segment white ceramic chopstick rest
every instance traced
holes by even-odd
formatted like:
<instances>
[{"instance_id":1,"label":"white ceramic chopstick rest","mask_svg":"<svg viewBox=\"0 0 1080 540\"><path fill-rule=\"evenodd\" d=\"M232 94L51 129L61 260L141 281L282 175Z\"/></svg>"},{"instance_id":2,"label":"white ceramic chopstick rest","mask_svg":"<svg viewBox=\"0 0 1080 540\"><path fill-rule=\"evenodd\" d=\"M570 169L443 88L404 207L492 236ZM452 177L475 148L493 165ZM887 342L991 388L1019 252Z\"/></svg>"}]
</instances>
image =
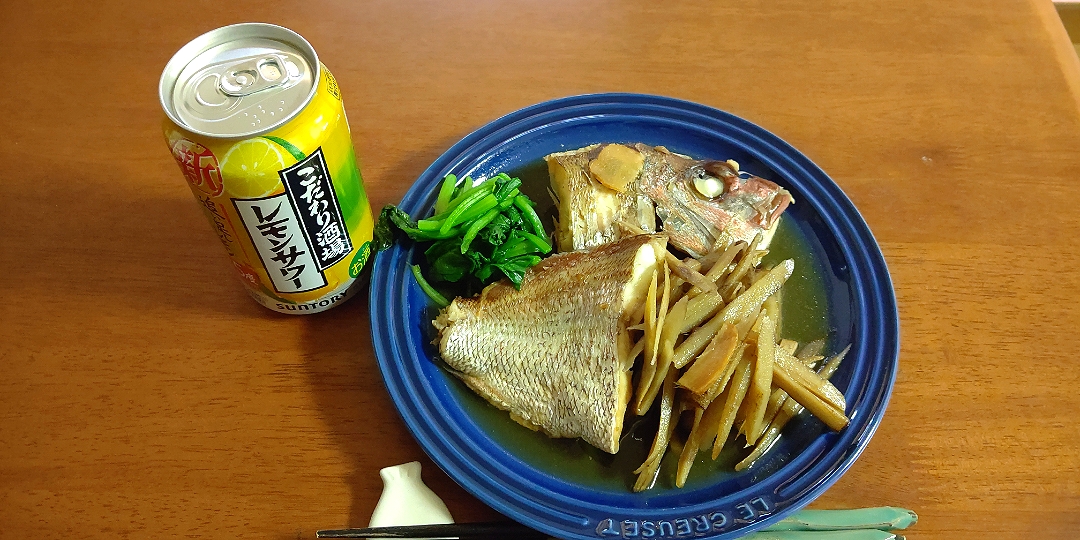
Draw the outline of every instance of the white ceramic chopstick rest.
<instances>
[{"instance_id":1,"label":"white ceramic chopstick rest","mask_svg":"<svg viewBox=\"0 0 1080 540\"><path fill-rule=\"evenodd\" d=\"M381 469L380 474L383 481L383 491L369 522L369 527L377 527L455 523L444 502L429 488L421 480L421 464L415 461Z\"/></svg>"}]
</instances>

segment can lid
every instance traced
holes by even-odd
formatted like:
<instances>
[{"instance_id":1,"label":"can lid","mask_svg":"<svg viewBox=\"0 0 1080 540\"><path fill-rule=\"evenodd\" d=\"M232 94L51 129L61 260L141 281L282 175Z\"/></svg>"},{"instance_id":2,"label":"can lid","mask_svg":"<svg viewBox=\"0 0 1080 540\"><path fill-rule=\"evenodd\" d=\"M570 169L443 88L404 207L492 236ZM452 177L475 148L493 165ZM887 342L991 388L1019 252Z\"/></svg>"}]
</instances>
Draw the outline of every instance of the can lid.
<instances>
[{"instance_id":1,"label":"can lid","mask_svg":"<svg viewBox=\"0 0 1080 540\"><path fill-rule=\"evenodd\" d=\"M262 23L242 23L213 30L196 38L180 49L166 65L159 83L159 96L166 115L176 124L192 132L210 137L231 138L246 137L268 132L287 122L309 102L315 93L320 74L320 63L312 46L297 33L279 26Z\"/></svg>"}]
</instances>

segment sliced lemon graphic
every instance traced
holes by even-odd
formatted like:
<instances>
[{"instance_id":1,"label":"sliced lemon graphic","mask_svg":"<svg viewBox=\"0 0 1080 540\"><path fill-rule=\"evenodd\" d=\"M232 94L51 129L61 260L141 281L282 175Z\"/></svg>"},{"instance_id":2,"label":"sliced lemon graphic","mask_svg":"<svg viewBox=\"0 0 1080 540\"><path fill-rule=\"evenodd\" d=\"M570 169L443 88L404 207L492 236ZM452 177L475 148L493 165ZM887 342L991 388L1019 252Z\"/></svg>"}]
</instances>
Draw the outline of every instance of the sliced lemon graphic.
<instances>
[{"instance_id":1,"label":"sliced lemon graphic","mask_svg":"<svg viewBox=\"0 0 1080 540\"><path fill-rule=\"evenodd\" d=\"M286 167L282 153L271 143L263 139L254 138L241 141L232 146L222 159L220 166L225 188L234 198L254 198L266 196L275 190L280 182L278 172Z\"/></svg>"}]
</instances>

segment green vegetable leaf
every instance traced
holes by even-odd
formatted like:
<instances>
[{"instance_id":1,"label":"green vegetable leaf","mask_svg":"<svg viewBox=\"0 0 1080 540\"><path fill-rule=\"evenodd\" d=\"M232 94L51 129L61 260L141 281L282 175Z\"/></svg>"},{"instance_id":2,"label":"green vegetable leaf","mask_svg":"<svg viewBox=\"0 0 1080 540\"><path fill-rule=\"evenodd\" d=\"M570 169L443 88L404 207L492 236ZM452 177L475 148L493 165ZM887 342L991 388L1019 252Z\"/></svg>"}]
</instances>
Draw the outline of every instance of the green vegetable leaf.
<instances>
[{"instance_id":1,"label":"green vegetable leaf","mask_svg":"<svg viewBox=\"0 0 1080 540\"><path fill-rule=\"evenodd\" d=\"M391 204L383 207L373 230L373 235L372 246L374 251L378 252L389 248L394 242L394 226L388 215L395 209Z\"/></svg>"},{"instance_id":2,"label":"green vegetable leaf","mask_svg":"<svg viewBox=\"0 0 1080 540\"><path fill-rule=\"evenodd\" d=\"M511 206L505 210L503 214L510 222L510 227L513 229L522 229L524 226L524 221L521 214L516 207Z\"/></svg>"},{"instance_id":3,"label":"green vegetable leaf","mask_svg":"<svg viewBox=\"0 0 1080 540\"><path fill-rule=\"evenodd\" d=\"M421 287L435 303L445 305L445 300L425 278L438 282L460 282L466 291L474 291L476 285L483 286L503 275L518 289L527 271L553 249L532 201L520 192L521 179L500 173L476 185L468 176L459 181L454 175L448 175L439 185L433 216L417 221L393 205L382 208L374 235L376 249L387 249L396 239L395 229L404 233L413 241L425 243L424 255L426 266L421 274L420 267L413 267L413 273Z\"/></svg>"},{"instance_id":4,"label":"green vegetable leaf","mask_svg":"<svg viewBox=\"0 0 1080 540\"><path fill-rule=\"evenodd\" d=\"M497 216L485 227L481 231L478 236L483 240L494 246L500 246L505 242L513 225L510 219L506 217L505 212Z\"/></svg>"},{"instance_id":5,"label":"green vegetable leaf","mask_svg":"<svg viewBox=\"0 0 1080 540\"><path fill-rule=\"evenodd\" d=\"M449 174L444 179L441 185L434 208L435 213L437 214L445 211L451 200L456 187L457 179L455 175Z\"/></svg>"},{"instance_id":6,"label":"green vegetable leaf","mask_svg":"<svg viewBox=\"0 0 1080 540\"><path fill-rule=\"evenodd\" d=\"M418 265L411 265L411 271L418 284L428 297L434 302L441 307L447 307L450 303L445 297L431 286L424 277Z\"/></svg>"},{"instance_id":7,"label":"green vegetable leaf","mask_svg":"<svg viewBox=\"0 0 1080 540\"><path fill-rule=\"evenodd\" d=\"M458 282L470 272L472 264L470 259L454 251L450 251L443 254L430 263L434 274L443 280L453 282Z\"/></svg>"},{"instance_id":8,"label":"green vegetable leaf","mask_svg":"<svg viewBox=\"0 0 1080 540\"><path fill-rule=\"evenodd\" d=\"M408 214L397 207L393 205L387 205L382 210L381 215L385 215L394 226L411 237L415 234L420 232L416 225Z\"/></svg>"},{"instance_id":9,"label":"green vegetable leaf","mask_svg":"<svg viewBox=\"0 0 1080 540\"><path fill-rule=\"evenodd\" d=\"M433 242L425 251L425 256L429 263L439 258L444 254L455 251L458 246L458 242L454 239L446 239Z\"/></svg>"},{"instance_id":10,"label":"green vegetable leaf","mask_svg":"<svg viewBox=\"0 0 1080 540\"><path fill-rule=\"evenodd\" d=\"M527 196L519 195L514 198L514 204L521 212L525 222L529 225L532 233L538 235L547 235L540 219L533 208L533 203Z\"/></svg>"},{"instance_id":11,"label":"green vegetable leaf","mask_svg":"<svg viewBox=\"0 0 1080 540\"><path fill-rule=\"evenodd\" d=\"M520 290L522 280L526 271L533 266L541 261L541 257L534 255L526 255L494 264L513 284L516 288Z\"/></svg>"},{"instance_id":12,"label":"green vegetable leaf","mask_svg":"<svg viewBox=\"0 0 1080 540\"><path fill-rule=\"evenodd\" d=\"M496 181L495 195L498 200L502 201L515 196L519 193L518 189L521 184L521 180L517 178L509 178L503 173Z\"/></svg>"}]
</instances>

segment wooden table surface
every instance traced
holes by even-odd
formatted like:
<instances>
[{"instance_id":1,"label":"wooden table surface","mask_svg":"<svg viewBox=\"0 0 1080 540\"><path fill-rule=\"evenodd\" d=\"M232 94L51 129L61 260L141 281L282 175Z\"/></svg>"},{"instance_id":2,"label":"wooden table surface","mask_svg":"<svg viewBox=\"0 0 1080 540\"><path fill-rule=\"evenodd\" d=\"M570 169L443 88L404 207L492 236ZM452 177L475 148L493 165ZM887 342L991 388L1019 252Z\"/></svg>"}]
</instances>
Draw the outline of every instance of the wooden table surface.
<instances>
[{"instance_id":1,"label":"wooden table surface","mask_svg":"<svg viewBox=\"0 0 1080 540\"><path fill-rule=\"evenodd\" d=\"M273 314L247 297L161 139L157 84L164 63L188 40L219 25L252 20L283 24L307 37L340 82L372 206L397 202L420 172L459 138L495 118L529 104L572 94L613 91L663 94L727 110L778 134L819 164L855 202L879 241L896 285L902 328L901 365L889 409L868 448L846 475L812 505L820 509L894 504L916 510L922 518L908 536L921 539L1072 538L1080 527L1080 400L1076 353L1080 347L1080 66L1048 0L953 2L863 0L646 2L578 1L372 2L41 2L0 3L0 46L4 97L0 102L0 250L4 277L0 287L0 538L313 538L315 529L365 525L380 493L379 468L419 459L426 479L460 522L498 517L439 470L411 438L386 394L373 356L366 300L360 298L326 313L298 318Z\"/></svg>"}]
</instances>

